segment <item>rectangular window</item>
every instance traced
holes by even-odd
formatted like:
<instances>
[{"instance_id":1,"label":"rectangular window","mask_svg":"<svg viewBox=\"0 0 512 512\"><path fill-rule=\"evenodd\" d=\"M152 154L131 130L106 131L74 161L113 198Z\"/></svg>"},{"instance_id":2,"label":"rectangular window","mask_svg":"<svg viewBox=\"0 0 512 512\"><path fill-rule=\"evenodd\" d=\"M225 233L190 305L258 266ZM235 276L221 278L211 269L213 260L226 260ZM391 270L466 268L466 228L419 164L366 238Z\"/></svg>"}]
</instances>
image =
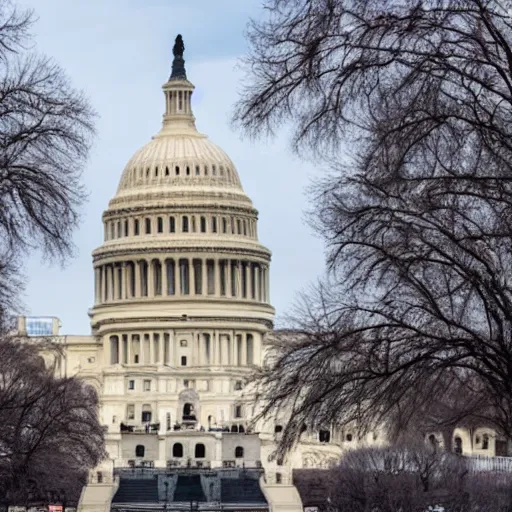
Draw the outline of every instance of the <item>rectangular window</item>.
<instances>
[{"instance_id":1,"label":"rectangular window","mask_svg":"<svg viewBox=\"0 0 512 512\"><path fill-rule=\"evenodd\" d=\"M128 404L127 407L127 419L129 420L133 420L135 417L135 405L133 404Z\"/></svg>"},{"instance_id":2,"label":"rectangular window","mask_svg":"<svg viewBox=\"0 0 512 512\"><path fill-rule=\"evenodd\" d=\"M234 417L237 418L242 418L242 407L241 405L237 405L235 406Z\"/></svg>"},{"instance_id":3,"label":"rectangular window","mask_svg":"<svg viewBox=\"0 0 512 512\"><path fill-rule=\"evenodd\" d=\"M186 356L182 356L181 359L181 366L187 366L187 358Z\"/></svg>"},{"instance_id":4,"label":"rectangular window","mask_svg":"<svg viewBox=\"0 0 512 512\"><path fill-rule=\"evenodd\" d=\"M242 381L238 380L236 381L235 382L235 390L242 390Z\"/></svg>"},{"instance_id":5,"label":"rectangular window","mask_svg":"<svg viewBox=\"0 0 512 512\"><path fill-rule=\"evenodd\" d=\"M129 390L134 390L135 388L135 381L133 380L129 380L128 387Z\"/></svg>"},{"instance_id":6,"label":"rectangular window","mask_svg":"<svg viewBox=\"0 0 512 512\"><path fill-rule=\"evenodd\" d=\"M172 233L176 232L175 231L175 217L170 217L169 220L169 231Z\"/></svg>"},{"instance_id":7,"label":"rectangular window","mask_svg":"<svg viewBox=\"0 0 512 512\"><path fill-rule=\"evenodd\" d=\"M163 219L162 217L158 217L157 220L157 229L158 233L163 233Z\"/></svg>"},{"instance_id":8,"label":"rectangular window","mask_svg":"<svg viewBox=\"0 0 512 512\"><path fill-rule=\"evenodd\" d=\"M144 380L144 391L150 391L151 389L151 380Z\"/></svg>"}]
</instances>

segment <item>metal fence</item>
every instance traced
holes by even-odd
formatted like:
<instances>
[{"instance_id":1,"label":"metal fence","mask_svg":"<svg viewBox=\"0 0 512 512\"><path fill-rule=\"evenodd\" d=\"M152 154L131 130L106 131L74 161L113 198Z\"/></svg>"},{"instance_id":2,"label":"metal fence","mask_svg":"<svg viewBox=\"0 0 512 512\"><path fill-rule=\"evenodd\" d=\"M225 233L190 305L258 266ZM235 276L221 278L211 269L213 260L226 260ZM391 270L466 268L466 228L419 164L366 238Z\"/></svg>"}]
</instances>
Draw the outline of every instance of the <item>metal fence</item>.
<instances>
[{"instance_id":1,"label":"metal fence","mask_svg":"<svg viewBox=\"0 0 512 512\"><path fill-rule=\"evenodd\" d=\"M489 472L512 473L512 457L492 457L475 455L477 456L467 456L466 458L468 462L469 469L474 472Z\"/></svg>"}]
</instances>

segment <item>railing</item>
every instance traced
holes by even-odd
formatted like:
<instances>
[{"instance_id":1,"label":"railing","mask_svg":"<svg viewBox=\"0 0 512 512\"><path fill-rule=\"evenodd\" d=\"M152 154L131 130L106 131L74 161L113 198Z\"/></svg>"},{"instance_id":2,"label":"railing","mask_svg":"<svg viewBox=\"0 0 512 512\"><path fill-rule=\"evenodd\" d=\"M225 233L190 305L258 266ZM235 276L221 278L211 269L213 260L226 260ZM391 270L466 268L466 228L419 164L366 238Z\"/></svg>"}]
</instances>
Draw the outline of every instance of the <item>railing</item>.
<instances>
[{"instance_id":1,"label":"railing","mask_svg":"<svg viewBox=\"0 0 512 512\"><path fill-rule=\"evenodd\" d=\"M252 478L258 478L263 473L263 469L253 467L249 468L211 468L207 466L200 467L194 466L187 467L183 466L177 467L173 466L168 468L128 467L116 467L114 470L114 475L124 478L151 479L158 475L167 475L176 472L182 474L192 474L205 473L210 474L217 473L221 473L223 477L236 478L243 474L244 476Z\"/></svg>"},{"instance_id":2,"label":"railing","mask_svg":"<svg viewBox=\"0 0 512 512\"><path fill-rule=\"evenodd\" d=\"M474 472L493 472L512 473L512 457L493 457L477 455L473 456L467 456L466 458L468 462L469 469Z\"/></svg>"},{"instance_id":3,"label":"railing","mask_svg":"<svg viewBox=\"0 0 512 512\"><path fill-rule=\"evenodd\" d=\"M151 433L158 434L159 428L160 428L160 424L136 425L129 425L122 423L120 425L120 433Z\"/></svg>"},{"instance_id":4,"label":"railing","mask_svg":"<svg viewBox=\"0 0 512 512\"><path fill-rule=\"evenodd\" d=\"M137 467L146 468L153 468L154 466L154 461L150 460L144 460L137 459L133 460L128 460L128 467L133 468L139 468Z\"/></svg>"}]
</instances>

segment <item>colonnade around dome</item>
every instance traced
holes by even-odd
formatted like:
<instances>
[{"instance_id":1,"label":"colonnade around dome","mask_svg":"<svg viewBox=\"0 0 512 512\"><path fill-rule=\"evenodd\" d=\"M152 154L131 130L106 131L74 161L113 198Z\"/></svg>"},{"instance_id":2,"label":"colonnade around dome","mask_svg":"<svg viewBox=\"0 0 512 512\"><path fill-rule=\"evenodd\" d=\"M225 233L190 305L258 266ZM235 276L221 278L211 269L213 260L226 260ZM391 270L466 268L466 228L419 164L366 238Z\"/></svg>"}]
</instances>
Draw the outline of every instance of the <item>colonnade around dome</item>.
<instances>
[{"instance_id":1,"label":"colonnade around dome","mask_svg":"<svg viewBox=\"0 0 512 512\"><path fill-rule=\"evenodd\" d=\"M221 257L210 257L182 251L176 257L149 255L131 257L121 256L109 258L109 262L95 265L95 303L99 304L134 299L165 297L181 299L195 296L221 298L233 298L250 300L269 304L269 273L268 264L245 259Z\"/></svg>"}]
</instances>

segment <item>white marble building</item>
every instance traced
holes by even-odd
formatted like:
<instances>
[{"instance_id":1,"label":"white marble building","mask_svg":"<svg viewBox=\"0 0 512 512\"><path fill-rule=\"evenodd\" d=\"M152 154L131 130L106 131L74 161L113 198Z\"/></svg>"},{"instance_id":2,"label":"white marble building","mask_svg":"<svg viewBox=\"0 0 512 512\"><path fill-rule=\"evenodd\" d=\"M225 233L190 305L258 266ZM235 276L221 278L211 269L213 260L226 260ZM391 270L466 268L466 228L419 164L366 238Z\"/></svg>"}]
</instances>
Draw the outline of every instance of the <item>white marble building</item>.
<instances>
[{"instance_id":1,"label":"white marble building","mask_svg":"<svg viewBox=\"0 0 512 512\"><path fill-rule=\"evenodd\" d=\"M194 87L187 79L182 56L176 55L170 79L163 86L163 120L161 130L126 163L116 192L103 215L104 243L93 252L95 303L89 312L92 334L88 336L60 336L56 319L48 322L55 340L63 350L57 356L61 375L78 375L96 388L101 398L100 418L106 429L106 448L114 466L193 467L264 467L272 481L289 483L291 467L325 467L337 461L344 450L357 445L356 432L307 432L298 448L284 461L270 460L280 426L269 424L251 433L252 398L244 389L244 381L254 366L261 365L266 337L273 327L274 309L270 303L270 251L258 241L258 212L244 191L236 167L225 152L197 130L190 102ZM487 432L460 432L465 453L495 454L495 437ZM18 333L40 335L45 333L31 331L24 317L19 318ZM369 444L382 442L371 435L365 442Z\"/></svg>"}]
</instances>

